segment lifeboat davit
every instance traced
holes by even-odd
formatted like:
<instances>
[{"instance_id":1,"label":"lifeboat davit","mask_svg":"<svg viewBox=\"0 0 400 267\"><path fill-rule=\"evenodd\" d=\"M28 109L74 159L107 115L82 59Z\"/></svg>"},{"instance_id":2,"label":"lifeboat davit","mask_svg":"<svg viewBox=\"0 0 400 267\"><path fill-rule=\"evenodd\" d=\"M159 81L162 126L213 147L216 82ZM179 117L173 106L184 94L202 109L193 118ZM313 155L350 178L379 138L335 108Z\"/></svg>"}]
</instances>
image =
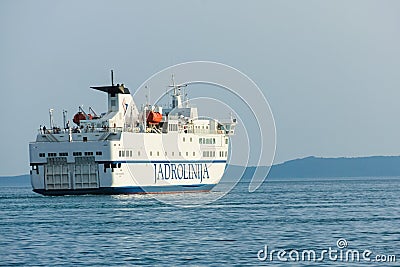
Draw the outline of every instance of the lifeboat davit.
<instances>
[{"instance_id":1,"label":"lifeboat davit","mask_svg":"<svg viewBox=\"0 0 400 267\"><path fill-rule=\"evenodd\" d=\"M161 122L162 118L162 114L158 112L150 111L149 111L147 115L147 123L152 124L157 124Z\"/></svg>"},{"instance_id":2,"label":"lifeboat davit","mask_svg":"<svg viewBox=\"0 0 400 267\"><path fill-rule=\"evenodd\" d=\"M73 118L73 122L78 125L80 125L80 121L83 120L92 120L92 118L93 118L91 114L88 114L88 116L84 116L86 115L82 112L79 112L75 114Z\"/></svg>"}]
</instances>

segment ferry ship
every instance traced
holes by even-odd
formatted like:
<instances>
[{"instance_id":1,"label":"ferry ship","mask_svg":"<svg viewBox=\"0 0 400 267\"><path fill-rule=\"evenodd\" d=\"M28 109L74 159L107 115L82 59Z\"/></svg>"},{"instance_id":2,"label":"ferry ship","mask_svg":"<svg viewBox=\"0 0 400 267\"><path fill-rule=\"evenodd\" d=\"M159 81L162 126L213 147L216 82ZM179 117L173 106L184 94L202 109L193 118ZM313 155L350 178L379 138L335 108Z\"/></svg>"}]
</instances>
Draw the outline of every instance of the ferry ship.
<instances>
[{"instance_id":1,"label":"ferry ship","mask_svg":"<svg viewBox=\"0 0 400 267\"><path fill-rule=\"evenodd\" d=\"M93 89L107 94L108 111L98 116L90 107L88 114L80 107L79 112L74 115L73 124L66 120L66 111L64 115L64 128L54 126L52 108L50 112L50 127L41 126L34 142L29 143L30 163L31 169L30 174L33 191L45 195L117 194L154 193L189 192L209 191L218 184L224 173L230 148L230 136L234 134L236 119L232 117L224 121L199 117L197 107L190 106L182 97L185 84L176 85L173 80L169 93L171 101L168 107L145 104L138 109L130 92L123 84L114 84L112 72L111 75L111 85L90 87Z\"/></svg>"}]
</instances>

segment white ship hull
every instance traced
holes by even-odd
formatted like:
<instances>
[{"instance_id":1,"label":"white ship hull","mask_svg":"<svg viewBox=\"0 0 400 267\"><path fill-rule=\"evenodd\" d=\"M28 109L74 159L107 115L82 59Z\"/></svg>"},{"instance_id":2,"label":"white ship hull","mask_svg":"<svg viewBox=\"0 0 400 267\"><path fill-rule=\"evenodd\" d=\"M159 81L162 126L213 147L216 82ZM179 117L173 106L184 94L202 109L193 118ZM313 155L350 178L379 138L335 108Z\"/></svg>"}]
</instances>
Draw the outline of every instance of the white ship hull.
<instances>
[{"instance_id":1,"label":"white ship hull","mask_svg":"<svg viewBox=\"0 0 400 267\"><path fill-rule=\"evenodd\" d=\"M35 142L30 144L31 169L31 181L34 192L47 195L84 194L119 194L142 193L158 193L208 191L212 189L220 180L223 175L226 165L228 146L224 135L206 135L211 140L215 139L215 144L200 144L199 138L205 138L204 135L174 133L166 135L142 133L116 133L111 141L77 141L85 135L89 140L97 134L93 133L73 134L75 141L69 142L63 142L67 135L61 133L51 135L60 142ZM210 155L208 158L203 155Z\"/></svg>"}]
</instances>

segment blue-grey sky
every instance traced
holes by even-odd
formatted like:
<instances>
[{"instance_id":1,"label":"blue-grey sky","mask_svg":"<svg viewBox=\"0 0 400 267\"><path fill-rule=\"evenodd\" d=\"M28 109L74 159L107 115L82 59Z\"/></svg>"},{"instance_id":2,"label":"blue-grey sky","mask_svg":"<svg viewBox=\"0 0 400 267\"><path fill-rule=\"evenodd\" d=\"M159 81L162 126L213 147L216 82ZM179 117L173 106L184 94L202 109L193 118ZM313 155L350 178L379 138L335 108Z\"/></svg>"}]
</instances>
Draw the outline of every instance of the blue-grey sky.
<instances>
[{"instance_id":1,"label":"blue-grey sky","mask_svg":"<svg viewBox=\"0 0 400 267\"><path fill-rule=\"evenodd\" d=\"M398 155L400 150L400 124L398 119L400 112L400 1L339 0L331 1L210 1L26 1L2 0L0 4L0 66L2 130L0 134L0 175L12 175L29 173L28 142L35 139L36 130L40 124L48 123L48 109L54 107L57 121L61 122L61 110L67 109L71 117L79 105L92 106L100 113L106 108L104 95L89 89L89 85L109 83L109 70L114 69L118 80L135 89L151 75L170 65L193 60L209 60L228 64L244 72L262 88L272 108L277 128L277 145L276 162L312 155L327 157L381 155Z\"/></svg>"}]
</instances>

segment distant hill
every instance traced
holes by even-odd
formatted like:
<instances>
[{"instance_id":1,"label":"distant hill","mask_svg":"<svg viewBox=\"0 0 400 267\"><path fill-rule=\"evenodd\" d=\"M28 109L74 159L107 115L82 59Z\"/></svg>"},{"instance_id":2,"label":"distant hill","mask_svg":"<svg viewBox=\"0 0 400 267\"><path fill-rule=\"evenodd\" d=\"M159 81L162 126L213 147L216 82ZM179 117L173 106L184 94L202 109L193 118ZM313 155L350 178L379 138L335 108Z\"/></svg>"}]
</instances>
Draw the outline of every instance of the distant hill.
<instances>
[{"instance_id":1,"label":"distant hill","mask_svg":"<svg viewBox=\"0 0 400 267\"><path fill-rule=\"evenodd\" d=\"M327 158L309 157L287 161L281 164L277 164L272 166L268 175L268 178L272 179L291 178L323 178L346 177L389 177L400 176L400 156L373 156L371 157L345 158ZM255 171L256 167L246 167L230 165L228 168L223 181L228 181L232 178L243 173L242 180L248 180ZM257 167L262 169L261 173L265 173L269 167L261 166L263 167Z\"/></svg>"},{"instance_id":2,"label":"distant hill","mask_svg":"<svg viewBox=\"0 0 400 267\"><path fill-rule=\"evenodd\" d=\"M268 178L276 179L285 178L315 178L350 177L387 177L400 176L400 156L374 156L370 157L346 158L327 158L309 157L287 161L281 164L273 165L268 175ZM245 168L241 166L229 165L222 181L228 181L242 174L243 180L249 179L255 170L255 167L249 167ZM30 186L30 180L29 175L22 175L11 177L0 177L0 186ZM266 171L267 167L263 166L261 167Z\"/></svg>"},{"instance_id":3,"label":"distant hill","mask_svg":"<svg viewBox=\"0 0 400 267\"><path fill-rule=\"evenodd\" d=\"M339 158L327 158L309 157L288 161L281 164L274 165L271 169L268 177L279 178L302 178L306 177L310 178L319 177L342 177L383 176L387 177L392 176L400 176L400 156L373 156L371 157L367 157L347 158L343 157Z\"/></svg>"}]
</instances>

